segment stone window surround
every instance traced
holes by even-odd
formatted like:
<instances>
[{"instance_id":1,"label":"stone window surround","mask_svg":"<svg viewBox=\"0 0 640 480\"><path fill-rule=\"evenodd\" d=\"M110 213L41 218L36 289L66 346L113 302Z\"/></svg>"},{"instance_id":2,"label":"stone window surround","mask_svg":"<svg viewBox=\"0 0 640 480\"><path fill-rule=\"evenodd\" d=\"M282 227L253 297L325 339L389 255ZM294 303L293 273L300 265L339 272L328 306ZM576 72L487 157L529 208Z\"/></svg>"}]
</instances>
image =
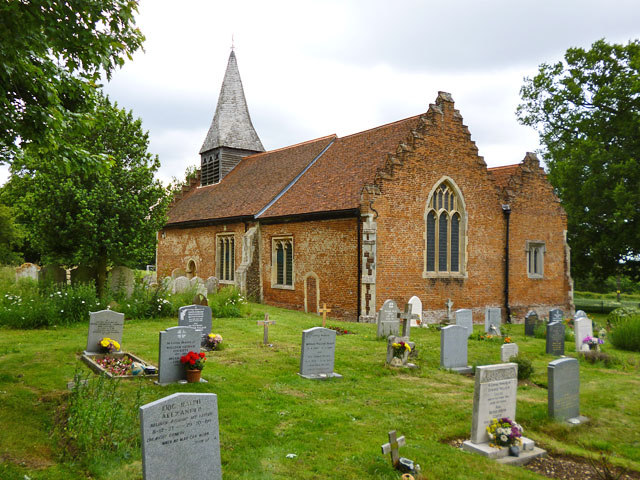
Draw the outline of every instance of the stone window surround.
<instances>
[{"instance_id":1,"label":"stone window surround","mask_svg":"<svg viewBox=\"0 0 640 480\"><path fill-rule=\"evenodd\" d=\"M427 198L423 219L423 243L424 247L423 254L423 278L459 278L464 279L468 278L468 273L466 269L467 261L467 253L468 237L467 232L468 216L465 201L460 189L452 178L448 176L442 176L439 180L435 182ZM436 271L427 271L427 216L431 209L430 205L434 194L443 183L447 184L457 198L458 210L456 210L460 216L459 234L460 242L459 251L460 255L458 272L442 271L437 271L437 264L438 250L435 251L436 259Z\"/></svg>"},{"instance_id":2,"label":"stone window surround","mask_svg":"<svg viewBox=\"0 0 640 480\"><path fill-rule=\"evenodd\" d=\"M226 284L235 285L235 233L231 232L225 232L223 233L216 234L215 252L216 258L216 275L218 278L220 284ZM232 276L232 280L224 279L222 272L223 266L223 259L221 255L221 250L219 247L221 238L231 238L233 241L233 263L232 267L233 271L231 272Z\"/></svg>"},{"instance_id":3,"label":"stone window surround","mask_svg":"<svg viewBox=\"0 0 640 480\"><path fill-rule=\"evenodd\" d=\"M527 240L525 249L526 255L526 264L527 274L528 278L533 279L544 279L544 258L546 251L546 246L544 241L535 240L537 241ZM539 254L538 257L536 272L532 272L530 267L532 266L531 260L530 256L534 254L533 253L535 249L538 249Z\"/></svg>"},{"instance_id":4,"label":"stone window surround","mask_svg":"<svg viewBox=\"0 0 640 480\"><path fill-rule=\"evenodd\" d=\"M277 257L276 248L279 242L289 241L293 252L294 243L293 240L293 235L289 234L279 235L271 237L271 288L277 289L294 290L295 288L295 260L292 252L292 269L291 267L292 274L291 285L281 284L277 284ZM286 263L284 267L286 269Z\"/></svg>"}]
</instances>

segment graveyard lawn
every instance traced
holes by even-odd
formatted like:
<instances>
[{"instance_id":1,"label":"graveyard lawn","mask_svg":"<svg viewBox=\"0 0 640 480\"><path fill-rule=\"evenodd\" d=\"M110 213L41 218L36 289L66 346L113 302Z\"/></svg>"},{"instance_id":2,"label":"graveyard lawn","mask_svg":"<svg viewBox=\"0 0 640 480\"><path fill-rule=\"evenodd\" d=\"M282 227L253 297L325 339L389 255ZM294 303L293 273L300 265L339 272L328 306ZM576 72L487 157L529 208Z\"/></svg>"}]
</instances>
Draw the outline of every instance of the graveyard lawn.
<instances>
[{"instance_id":1,"label":"graveyard lawn","mask_svg":"<svg viewBox=\"0 0 640 480\"><path fill-rule=\"evenodd\" d=\"M147 378L119 381L117 388L131 399L139 394L145 404L178 392L217 393L218 399L222 468L225 479L396 479L400 476L380 449L391 429L407 439L399 454L418 463L428 479L545 478L526 468L501 466L483 457L463 452L447 444L447 438L469 439L471 427L474 379L440 369L440 332L434 329L411 328L411 339L418 349L417 370L385 367L386 339L376 340L376 325L330 321L357 334L336 337L335 368L344 378L316 382L298 376L302 331L322 324L321 317L251 303L251 317L213 320L213 330L225 339L226 349L207 353L208 361L202 376L208 383L159 387ZM67 385L77 371L94 376L79 359L87 338L88 324L53 329L24 331L3 329L0 336L0 479L56 480L105 479L131 480L143 478L140 450L135 441L131 453L120 457L104 454L89 456L75 451L75 458L62 457L55 428L69 395ZM545 340L524 336L524 325L511 326L509 333L521 354L532 359L535 370L530 382L520 384L517 394L516 421L523 426L525 435L553 454L585 458L604 450L614 464L640 472L640 356L604 345L602 350L618 360L611 368L580 360L580 413L591 419L589 424L571 427L547 418L547 363L559 357L545 355ZM178 325L178 318L125 321L123 339L128 351L155 364L158 357L158 332ZM468 364L485 365L500 362L500 343L468 341ZM269 329L270 349L263 346L263 327L256 323L266 314L277 323ZM567 340L564 353L575 356L575 344ZM474 332L484 331L484 325L475 325Z\"/></svg>"}]
</instances>

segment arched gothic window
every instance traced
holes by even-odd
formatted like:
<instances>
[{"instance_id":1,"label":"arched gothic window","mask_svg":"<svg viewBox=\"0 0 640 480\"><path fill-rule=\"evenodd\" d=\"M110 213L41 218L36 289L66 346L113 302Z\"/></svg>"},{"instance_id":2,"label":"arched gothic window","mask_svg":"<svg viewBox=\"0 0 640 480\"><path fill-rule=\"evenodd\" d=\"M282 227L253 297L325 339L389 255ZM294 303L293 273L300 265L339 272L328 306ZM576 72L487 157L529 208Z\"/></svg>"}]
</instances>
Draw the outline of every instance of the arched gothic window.
<instances>
[{"instance_id":1,"label":"arched gothic window","mask_svg":"<svg viewBox=\"0 0 640 480\"><path fill-rule=\"evenodd\" d=\"M464 271L464 249L465 233L464 222L465 216L464 203L460 194L449 181L445 180L434 190L428 200L425 215L426 226L425 273L430 276L457 274L462 275Z\"/></svg>"}]
</instances>

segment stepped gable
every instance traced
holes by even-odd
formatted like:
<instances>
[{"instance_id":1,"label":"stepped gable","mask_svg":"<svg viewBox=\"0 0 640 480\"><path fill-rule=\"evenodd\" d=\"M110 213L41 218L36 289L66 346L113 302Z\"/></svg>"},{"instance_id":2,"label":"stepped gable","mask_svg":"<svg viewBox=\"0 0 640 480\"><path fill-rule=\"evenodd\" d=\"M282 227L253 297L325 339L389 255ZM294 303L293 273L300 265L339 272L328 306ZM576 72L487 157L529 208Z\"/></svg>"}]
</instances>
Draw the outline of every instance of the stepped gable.
<instances>
[{"instance_id":1,"label":"stepped gable","mask_svg":"<svg viewBox=\"0 0 640 480\"><path fill-rule=\"evenodd\" d=\"M169 211L167 226L202 222L219 219L253 216L272 200L281 191L336 137L331 135L285 148L249 156L243 159L220 183L198 188L183 199L177 201Z\"/></svg>"},{"instance_id":2,"label":"stepped gable","mask_svg":"<svg viewBox=\"0 0 640 480\"><path fill-rule=\"evenodd\" d=\"M232 50L229 58L227 67L221 88L214 116L206 137L199 153L202 154L218 147L225 147L260 152L264 152L264 148L254 128L250 117L235 54Z\"/></svg>"},{"instance_id":3,"label":"stepped gable","mask_svg":"<svg viewBox=\"0 0 640 480\"><path fill-rule=\"evenodd\" d=\"M487 169L493 177L496 183L499 187L503 188L507 187L510 178L514 176L518 172L519 164L515 164L511 165L508 165L496 167L492 167Z\"/></svg>"},{"instance_id":4,"label":"stepped gable","mask_svg":"<svg viewBox=\"0 0 640 480\"><path fill-rule=\"evenodd\" d=\"M355 209L360 205L360 196L363 186L373 182L378 169L385 164L388 154L395 151L398 146L418 124L420 115L402 120L342 138L337 138L330 147L291 188L258 218L264 218Z\"/></svg>"},{"instance_id":5,"label":"stepped gable","mask_svg":"<svg viewBox=\"0 0 640 480\"><path fill-rule=\"evenodd\" d=\"M559 198L556 196L552 186L546 180L546 173L540 165L540 161L535 153L527 152L523 160L518 164L489 168L488 171L490 172L499 188L503 200L510 203L520 190L528 175L536 175L545 178L544 188L553 197L556 202L560 202Z\"/></svg>"}]
</instances>

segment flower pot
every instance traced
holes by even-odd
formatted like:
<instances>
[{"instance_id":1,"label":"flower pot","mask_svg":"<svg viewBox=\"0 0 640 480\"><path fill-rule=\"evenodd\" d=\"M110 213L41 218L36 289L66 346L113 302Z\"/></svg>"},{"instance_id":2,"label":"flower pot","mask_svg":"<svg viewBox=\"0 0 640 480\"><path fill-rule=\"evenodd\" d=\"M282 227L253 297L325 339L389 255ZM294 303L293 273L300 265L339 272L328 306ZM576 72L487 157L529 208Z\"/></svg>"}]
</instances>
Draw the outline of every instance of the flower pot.
<instances>
[{"instance_id":1,"label":"flower pot","mask_svg":"<svg viewBox=\"0 0 640 480\"><path fill-rule=\"evenodd\" d=\"M188 383L199 383L201 378L201 375L202 371L197 369L187 369L186 372L186 378Z\"/></svg>"}]
</instances>

